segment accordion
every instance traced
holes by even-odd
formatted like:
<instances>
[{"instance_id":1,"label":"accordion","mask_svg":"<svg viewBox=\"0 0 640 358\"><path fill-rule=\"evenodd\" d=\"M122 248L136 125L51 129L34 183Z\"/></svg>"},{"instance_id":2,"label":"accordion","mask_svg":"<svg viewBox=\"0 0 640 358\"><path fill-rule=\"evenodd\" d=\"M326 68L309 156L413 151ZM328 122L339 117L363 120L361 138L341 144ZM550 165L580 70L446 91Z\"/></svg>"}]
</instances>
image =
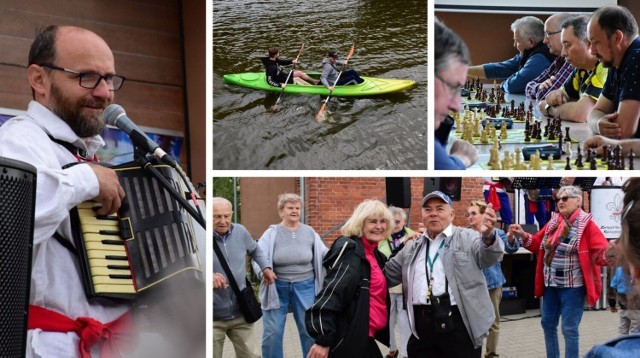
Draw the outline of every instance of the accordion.
<instances>
[{"instance_id":1,"label":"accordion","mask_svg":"<svg viewBox=\"0 0 640 358\"><path fill-rule=\"evenodd\" d=\"M161 286L169 279L176 278L203 281L203 272L195 239L192 219L185 209L162 186L159 181L145 170L128 163L114 168L125 193L125 197L117 215L99 216L95 213L96 202L83 202L71 211L71 222L75 245L78 253L86 295L90 298L99 297L122 299L137 299L142 294ZM175 169L164 165L153 165L178 193L185 193L185 186Z\"/></svg>"}]
</instances>

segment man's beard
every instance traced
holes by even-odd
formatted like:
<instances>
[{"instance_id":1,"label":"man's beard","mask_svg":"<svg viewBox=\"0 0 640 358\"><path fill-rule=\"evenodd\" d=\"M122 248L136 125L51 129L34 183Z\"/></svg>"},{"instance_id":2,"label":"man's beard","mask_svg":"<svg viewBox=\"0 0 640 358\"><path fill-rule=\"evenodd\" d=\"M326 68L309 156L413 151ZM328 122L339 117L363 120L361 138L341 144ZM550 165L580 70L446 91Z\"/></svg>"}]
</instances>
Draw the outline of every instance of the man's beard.
<instances>
[{"instance_id":1,"label":"man's beard","mask_svg":"<svg viewBox=\"0 0 640 358\"><path fill-rule=\"evenodd\" d=\"M78 137L83 138L91 137L101 133L105 126L103 117L103 113L96 114L92 114L84 116L81 112L85 105L93 107L105 107L111 102L107 100L81 99L74 103L68 98L63 95L61 89L52 83L51 94L51 110L54 113L70 126L70 127Z\"/></svg>"}]
</instances>

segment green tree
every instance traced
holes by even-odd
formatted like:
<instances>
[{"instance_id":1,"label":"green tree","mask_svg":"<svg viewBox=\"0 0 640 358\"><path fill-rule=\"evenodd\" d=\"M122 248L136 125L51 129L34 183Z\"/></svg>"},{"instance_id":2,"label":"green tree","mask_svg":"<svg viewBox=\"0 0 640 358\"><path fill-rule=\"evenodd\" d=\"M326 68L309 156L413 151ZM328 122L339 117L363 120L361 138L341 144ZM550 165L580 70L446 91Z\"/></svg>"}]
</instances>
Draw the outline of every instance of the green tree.
<instances>
[{"instance_id":1,"label":"green tree","mask_svg":"<svg viewBox=\"0 0 640 358\"><path fill-rule=\"evenodd\" d=\"M233 203L234 195L234 182L232 177L214 177L213 180L213 197L221 197L225 198Z\"/></svg>"}]
</instances>

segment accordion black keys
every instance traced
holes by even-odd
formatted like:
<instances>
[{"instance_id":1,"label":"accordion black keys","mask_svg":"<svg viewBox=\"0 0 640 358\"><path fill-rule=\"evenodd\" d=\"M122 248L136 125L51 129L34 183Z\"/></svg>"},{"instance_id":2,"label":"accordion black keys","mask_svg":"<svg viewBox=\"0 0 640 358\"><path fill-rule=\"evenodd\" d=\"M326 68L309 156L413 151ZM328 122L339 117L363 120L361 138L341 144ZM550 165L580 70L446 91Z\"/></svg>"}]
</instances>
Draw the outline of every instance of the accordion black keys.
<instances>
[{"instance_id":1,"label":"accordion black keys","mask_svg":"<svg viewBox=\"0 0 640 358\"><path fill-rule=\"evenodd\" d=\"M195 239L192 217L161 185L157 180L145 170L138 167L125 166L114 168L126 195L117 216L97 216L94 209L97 204L93 202L86 202L76 207L71 214L72 229L81 267L87 297L103 297L125 299L138 298L141 294L160 286L167 280L176 278L203 281L204 276ZM157 165L155 167L179 193L184 193L186 187L176 171L169 166Z\"/></svg>"}]
</instances>

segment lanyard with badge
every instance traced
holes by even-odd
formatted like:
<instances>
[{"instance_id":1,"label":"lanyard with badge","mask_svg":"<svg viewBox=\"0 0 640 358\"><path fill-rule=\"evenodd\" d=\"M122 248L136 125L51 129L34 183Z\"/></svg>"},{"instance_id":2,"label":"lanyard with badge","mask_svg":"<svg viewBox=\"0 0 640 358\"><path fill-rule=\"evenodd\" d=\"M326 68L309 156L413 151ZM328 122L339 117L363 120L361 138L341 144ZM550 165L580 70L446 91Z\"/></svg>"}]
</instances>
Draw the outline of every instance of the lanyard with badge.
<instances>
[{"instance_id":1,"label":"lanyard with badge","mask_svg":"<svg viewBox=\"0 0 640 358\"><path fill-rule=\"evenodd\" d=\"M432 275L433 269L435 263L439 257L439 253L440 249L444 246L445 241L443 239L432 261L429 251L430 241L427 237L427 241L426 254L425 252L427 266L426 269L426 273L428 284L428 288L426 297L428 303L431 299L433 280L434 280Z\"/></svg>"}]
</instances>

